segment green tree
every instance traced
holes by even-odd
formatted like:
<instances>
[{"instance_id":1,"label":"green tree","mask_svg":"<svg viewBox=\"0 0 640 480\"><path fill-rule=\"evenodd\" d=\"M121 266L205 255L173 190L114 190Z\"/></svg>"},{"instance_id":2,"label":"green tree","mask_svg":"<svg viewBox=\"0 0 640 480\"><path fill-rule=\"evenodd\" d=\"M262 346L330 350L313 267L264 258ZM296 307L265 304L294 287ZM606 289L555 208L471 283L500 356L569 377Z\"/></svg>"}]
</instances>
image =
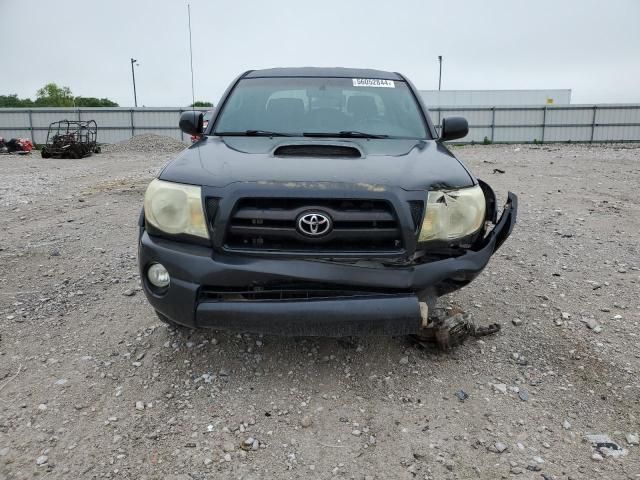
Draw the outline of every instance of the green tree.
<instances>
[{"instance_id":1,"label":"green tree","mask_svg":"<svg viewBox=\"0 0 640 480\"><path fill-rule=\"evenodd\" d=\"M9 95L0 95L0 108L13 108L28 107L33 106L32 100L28 98L24 99L18 98L17 94L11 94Z\"/></svg>"},{"instance_id":2,"label":"green tree","mask_svg":"<svg viewBox=\"0 0 640 480\"><path fill-rule=\"evenodd\" d=\"M117 107L118 105L117 103L112 101L107 98L84 97L78 96L75 99L75 107Z\"/></svg>"},{"instance_id":3,"label":"green tree","mask_svg":"<svg viewBox=\"0 0 640 480\"><path fill-rule=\"evenodd\" d=\"M73 96L69 87L61 87L54 83L49 83L37 91L37 98L35 102L28 98L20 99L16 94L0 95L0 108L49 107L117 107L118 104L107 98Z\"/></svg>"},{"instance_id":4,"label":"green tree","mask_svg":"<svg viewBox=\"0 0 640 480\"><path fill-rule=\"evenodd\" d=\"M213 107L213 103L205 101L197 101L190 105L192 107Z\"/></svg>"},{"instance_id":5,"label":"green tree","mask_svg":"<svg viewBox=\"0 0 640 480\"><path fill-rule=\"evenodd\" d=\"M74 98L72 95L70 88L65 86L61 87L54 83L49 83L37 91L37 97L34 103L35 106L50 107L74 107Z\"/></svg>"}]
</instances>

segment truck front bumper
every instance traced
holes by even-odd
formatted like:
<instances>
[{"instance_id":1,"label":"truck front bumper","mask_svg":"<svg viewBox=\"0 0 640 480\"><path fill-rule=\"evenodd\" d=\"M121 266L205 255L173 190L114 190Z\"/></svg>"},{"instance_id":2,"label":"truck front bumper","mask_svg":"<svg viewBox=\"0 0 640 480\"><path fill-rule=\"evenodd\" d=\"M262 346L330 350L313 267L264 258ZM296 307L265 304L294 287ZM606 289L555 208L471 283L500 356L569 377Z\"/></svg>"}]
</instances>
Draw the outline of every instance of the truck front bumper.
<instances>
[{"instance_id":1,"label":"truck front bumper","mask_svg":"<svg viewBox=\"0 0 640 480\"><path fill-rule=\"evenodd\" d=\"M439 294L460 288L475 278L484 268L492 255L509 236L516 222L518 198L510 192L500 220L476 248L456 257L403 267L366 267L335 262L300 259L269 258L223 254L203 246L174 241L150 235L141 227L138 256L143 289L152 307L171 320L185 326L281 335L339 336L354 335L399 335L415 333L421 328L422 320L417 293L428 288ZM271 285L336 285L331 295L313 294L300 289L277 298L272 295L241 295L250 287L261 286L268 292ZM154 263L161 263L171 276L169 287L160 291L147 282L146 271Z\"/></svg>"}]
</instances>

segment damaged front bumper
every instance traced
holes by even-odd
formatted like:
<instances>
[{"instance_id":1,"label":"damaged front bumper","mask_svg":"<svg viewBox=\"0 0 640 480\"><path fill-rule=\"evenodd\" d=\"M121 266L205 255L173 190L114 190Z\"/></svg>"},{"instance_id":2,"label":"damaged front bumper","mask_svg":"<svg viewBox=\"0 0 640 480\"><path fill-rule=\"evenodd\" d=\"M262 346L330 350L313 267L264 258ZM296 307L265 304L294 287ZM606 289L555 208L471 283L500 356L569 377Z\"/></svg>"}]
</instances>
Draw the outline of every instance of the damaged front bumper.
<instances>
[{"instance_id":1,"label":"damaged front bumper","mask_svg":"<svg viewBox=\"0 0 640 480\"><path fill-rule=\"evenodd\" d=\"M276 259L218 253L209 247L174 241L150 235L142 226L139 244L139 264L144 291L151 305L170 320L186 326L282 335L338 336L353 335L403 335L417 332L424 323L417 293L428 289L440 295L464 286L476 277L486 266L491 256L509 236L516 222L518 197L510 192L502 214L492 230L472 249L459 256L403 267L386 266L372 267L303 259ZM161 291L153 287L146 278L146 271L154 262L164 265L171 277L170 286Z\"/></svg>"}]
</instances>

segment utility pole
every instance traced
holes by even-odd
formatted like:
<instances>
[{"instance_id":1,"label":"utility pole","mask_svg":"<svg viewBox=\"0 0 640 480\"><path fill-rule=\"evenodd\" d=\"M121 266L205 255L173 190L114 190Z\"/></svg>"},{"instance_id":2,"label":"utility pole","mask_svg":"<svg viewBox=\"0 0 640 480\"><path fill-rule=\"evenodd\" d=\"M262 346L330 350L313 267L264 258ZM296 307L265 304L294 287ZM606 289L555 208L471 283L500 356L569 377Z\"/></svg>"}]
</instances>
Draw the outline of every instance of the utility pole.
<instances>
[{"instance_id":1,"label":"utility pole","mask_svg":"<svg viewBox=\"0 0 640 480\"><path fill-rule=\"evenodd\" d=\"M440 55L438 56L439 66L439 76L438 89L440 92L441 88L442 70L442 58L444 58Z\"/></svg>"},{"instance_id":2,"label":"utility pole","mask_svg":"<svg viewBox=\"0 0 640 480\"><path fill-rule=\"evenodd\" d=\"M135 107L137 107L137 101L136 86L135 79L134 64L137 65L137 60L133 58L130 59L131 63L131 67L133 84L134 98Z\"/></svg>"},{"instance_id":3,"label":"utility pole","mask_svg":"<svg viewBox=\"0 0 640 480\"><path fill-rule=\"evenodd\" d=\"M190 4L188 4L188 23L189 39L190 61L191 79L192 101L192 107L195 112L195 103L194 82L193 59L192 50L192 38L191 23L190 8Z\"/></svg>"}]
</instances>

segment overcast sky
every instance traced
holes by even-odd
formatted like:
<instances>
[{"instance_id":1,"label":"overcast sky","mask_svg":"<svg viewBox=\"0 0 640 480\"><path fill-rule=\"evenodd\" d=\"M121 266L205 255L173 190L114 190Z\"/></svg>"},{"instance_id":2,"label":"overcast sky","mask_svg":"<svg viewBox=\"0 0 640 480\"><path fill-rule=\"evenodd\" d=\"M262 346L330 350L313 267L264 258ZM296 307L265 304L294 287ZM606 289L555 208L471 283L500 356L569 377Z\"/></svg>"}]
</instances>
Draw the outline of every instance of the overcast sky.
<instances>
[{"instance_id":1,"label":"overcast sky","mask_svg":"<svg viewBox=\"0 0 640 480\"><path fill-rule=\"evenodd\" d=\"M443 89L572 89L572 103L621 102L640 102L640 0L483 0L361 0L357 1L339 0L191 0L196 99L217 102L229 82L243 70L280 66L338 66L375 68L403 72L421 89L437 89L438 71L437 55L443 55ZM139 106L187 106L191 100L186 0L0 0L0 94L16 93L21 97L35 97L36 90L49 81L70 87L75 95L111 98L122 106L133 105L130 56L139 60L136 71Z\"/></svg>"}]
</instances>

